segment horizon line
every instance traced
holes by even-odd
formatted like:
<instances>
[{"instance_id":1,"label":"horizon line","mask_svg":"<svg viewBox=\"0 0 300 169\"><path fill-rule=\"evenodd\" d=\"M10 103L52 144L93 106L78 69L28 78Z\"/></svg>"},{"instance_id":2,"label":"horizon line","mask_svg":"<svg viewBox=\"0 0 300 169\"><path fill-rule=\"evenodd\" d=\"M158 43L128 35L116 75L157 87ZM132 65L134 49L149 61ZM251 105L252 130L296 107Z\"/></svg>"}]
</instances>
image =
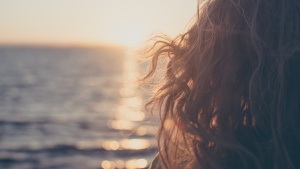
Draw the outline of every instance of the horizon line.
<instances>
[{"instance_id":1,"label":"horizon line","mask_svg":"<svg viewBox=\"0 0 300 169\"><path fill-rule=\"evenodd\" d=\"M61 48L120 48L124 49L129 48L129 46L124 44L112 43L74 43L21 43L6 43L0 42L0 46L3 47L40 47Z\"/></svg>"}]
</instances>

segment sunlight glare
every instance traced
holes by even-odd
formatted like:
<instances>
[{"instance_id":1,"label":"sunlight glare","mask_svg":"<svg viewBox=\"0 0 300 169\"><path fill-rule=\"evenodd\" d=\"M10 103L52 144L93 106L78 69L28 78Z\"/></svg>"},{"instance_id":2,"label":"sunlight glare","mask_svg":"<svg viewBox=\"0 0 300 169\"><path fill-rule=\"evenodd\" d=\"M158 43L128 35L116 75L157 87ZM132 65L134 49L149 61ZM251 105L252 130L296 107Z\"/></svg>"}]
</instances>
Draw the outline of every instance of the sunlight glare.
<instances>
[{"instance_id":1,"label":"sunlight glare","mask_svg":"<svg viewBox=\"0 0 300 169\"><path fill-rule=\"evenodd\" d=\"M124 168L131 169L146 168L148 165L148 161L146 159L140 158L142 159L132 159L127 161L119 160L115 161L111 161L105 160L101 162L101 167L104 169L113 169L117 168L119 169Z\"/></svg>"},{"instance_id":2,"label":"sunlight glare","mask_svg":"<svg viewBox=\"0 0 300 169\"><path fill-rule=\"evenodd\" d=\"M143 121L145 118L145 113L141 111L136 111L131 109L127 106L123 105L120 105L117 110L116 118L120 120L138 121Z\"/></svg>"},{"instance_id":3,"label":"sunlight glare","mask_svg":"<svg viewBox=\"0 0 300 169\"><path fill-rule=\"evenodd\" d=\"M120 146L119 143L120 142L114 141L107 141L103 143L103 148L106 150L118 150Z\"/></svg>"},{"instance_id":4,"label":"sunlight glare","mask_svg":"<svg viewBox=\"0 0 300 169\"><path fill-rule=\"evenodd\" d=\"M137 135L142 136L146 135L148 131L147 130L145 127L139 127L136 132Z\"/></svg>"},{"instance_id":5,"label":"sunlight glare","mask_svg":"<svg viewBox=\"0 0 300 169\"><path fill-rule=\"evenodd\" d=\"M134 123L130 122L131 121L121 120L112 120L114 121L109 121L108 124L108 126L112 128L112 129L119 130L131 130L135 127Z\"/></svg>"},{"instance_id":6,"label":"sunlight glare","mask_svg":"<svg viewBox=\"0 0 300 169\"><path fill-rule=\"evenodd\" d=\"M121 102L122 104L127 105L134 108L138 108L142 107L143 102L141 97L139 96L135 96L137 97L126 98L122 99Z\"/></svg>"},{"instance_id":7,"label":"sunlight glare","mask_svg":"<svg viewBox=\"0 0 300 169\"><path fill-rule=\"evenodd\" d=\"M121 146L125 149L140 150L149 148L150 146L151 145L149 140L143 139L126 139L124 140L123 140L120 142Z\"/></svg>"},{"instance_id":8,"label":"sunlight glare","mask_svg":"<svg viewBox=\"0 0 300 169\"><path fill-rule=\"evenodd\" d=\"M141 31L136 29L132 29L132 27L137 27L134 25L130 25L130 27L129 27L124 30L123 29L122 37L121 35L120 39L122 42L131 47L134 47L141 43L144 39L145 41L145 34Z\"/></svg>"},{"instance_id":9,"label":"sunlight glare","mask_svg":"<svg viewBox=\"0 0 300 169\"><path fill-rule=\"evenodd\" d=\"M121 160L118 160L114 163L116 164L116 168L121 168L119 169L124 168L125 164L125 162Z\"/></svg>"},{"instance_id":10,"label":"sunlight glare","mask_svg":"<svg viewBox=\"0 0 300 169\"><path fill-rule=\"evenodd\" d=\"M102 168L107 169L111 167L111 163L108 161L106 160L102 162L101 165Z\"/></svg>"},{"instance_id":11,"label":"sunlight glare","mask_svg":"<svg viewBox=\"0 0 300 169\"><path fill-rule=\"evenodd\" d=\"M147 160L143 159L133 159L135 160L130 160L126 162L126 168L131 169L142 168L146 168L148 164Z\"/></svg>"},{"instance_id":12,"label":"sunlight glare","mask_svg":"<svg viewBox=\"0 0 300 169\"><path fill-rule=\"evenodd\" d=\"M127 87L121 88L119 92L122 97L133 97L135 93L135 89L137 89L130 86L125 86Z\"/></svg>"}]
</instances>

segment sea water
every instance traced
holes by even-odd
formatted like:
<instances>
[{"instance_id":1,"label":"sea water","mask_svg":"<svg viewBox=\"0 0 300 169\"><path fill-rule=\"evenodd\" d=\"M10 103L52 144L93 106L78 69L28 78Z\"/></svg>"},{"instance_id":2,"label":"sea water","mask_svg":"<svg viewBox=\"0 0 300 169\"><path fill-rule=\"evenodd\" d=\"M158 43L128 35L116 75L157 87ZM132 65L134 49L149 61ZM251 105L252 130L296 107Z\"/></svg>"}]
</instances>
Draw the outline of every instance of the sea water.
<instances>
[{"instance_id":1,"label":"sea water","mask_svg":"<svg viewBox=\"0 0 300 169\"><path fill-rule=\"evenodd\" d=\"M156 130L153 120L149 120L149 113L145 113L144 108L145 99L135 80L139 73L135 58L126 54L124 49L110 48L73 48L1 46L0 52L0 168L7 169L87 169L110 168L146 168L157 151L155 137Z\"/></svg>"}]
</instances>

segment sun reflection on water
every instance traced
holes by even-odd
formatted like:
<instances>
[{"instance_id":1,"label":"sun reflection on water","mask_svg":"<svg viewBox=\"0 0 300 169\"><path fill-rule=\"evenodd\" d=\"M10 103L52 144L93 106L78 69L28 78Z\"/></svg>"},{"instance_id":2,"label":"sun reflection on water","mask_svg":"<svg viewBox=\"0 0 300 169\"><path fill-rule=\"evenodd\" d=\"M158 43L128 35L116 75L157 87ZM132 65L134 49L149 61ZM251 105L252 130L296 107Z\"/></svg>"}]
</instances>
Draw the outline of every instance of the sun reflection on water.
<instances>
[{"instance_id":1,"label":"sun reflection on water","mask_svg":"<svg viewBox=\"0 0 300 169\"><path fill-rule=\"evenodd\" d=\"M124 82L122 87L120 88L119 92L121 97L120 100L119 104L116 109L115 120L109 121L107 125L111 128L117 130L132 130L137 129L135 128L139 126L137 122L141 122L145 120L146 116L146 115L143 110L143 101L140 93L139 92L139 86L137 83L138 71L137 67L136 58L133 56L128 54L126 57L123 67L124 68L123 75Z\"/></svg>"},{"instance_id":2,"label":"sun reflection on water","mask_svg":"<svg viewBox=\"0 0 300 169\"><path fill-rule=\"evenodd\" d=\"M119 119L127 120L132 121L143 121L145 118L145 113L141 111L133 110L127 106L123 105L120 105L117 110L116 118Z\"/></svg>"},{"instance_id":3,"label":"sun reflection on water","mask_svg":"<svg viewBox=\"0 0 300 169\"><path fill-rule=\"evenodd\" d=\"M143 127L139 127L136 131L136 134L140 136L143 136L147 134L148 132L148 131L145 127L141 126Z\"/></svg>"},{"instance_id":4,"label":"sun reflection on water","mask_svg":"<svg viewBox=\"0 0 300 169\"><path fill-rule=\"evenodd\" d=\"M114 161L110 161L106 160L101 163L101 167L104 169L115 169L115 168L119 169L124 168L131 169L146 168L148 165L148 161L145 159L131 159L133 160L124 161L120 160Z\"/></svg>"},{"instance_id":5,"label":"sun reflection on water","mask_svg":"<svg viewBox=\"0 0 300 169\"><path fill-rule=\"evenodd\" d=\"M145 149L149 148L151 144L149 143L151 142L145 139L124 139L126 140L122 140L121 143L121 147L125 149L138 150Z\"/></svg>"},{"instance_id":6,"label":"sun reflection on water","mask_svg":"<svg viewBox=\"0 0 300 169\"><path fill-rule=\"evenodd\" d=\"M152 147L153 147L153 145L149 140L143 139L124 139L120 141L114 141L116 140L110 141L106 141L102 144L104 149L107 150L141 150L148 149Z\"/></svg>"},{"instance_id":7,"label":"sun reflection on water","mask_svg":"<svg viewBox=\"0 0 300 169\"><path fill-rule=\"evenodd\" d=\"M103 143L103 148L107 150L117 150L121 147L120 146L119 142L115 141L108 141Z\"/></svg>"},{"instance_id":8,"label":"sun reflection on water","mask_svg":"<svg viewBox=\"0 0 300 169\"><path fill-rule=\"evenodd\" d=\"M78 141L76 144L76 148L80 150L95 149L103 149L108 151L125 150L144 150L149 149L154 147L154 142L152 142L146 139L135 138L133 139L128 139L114 140L102 141L98 140L94 141Z\"/></svg>"},{"instance_id":9,"label":"sun reflection on water","mask_svg":"<svg viewBox=\"0 0 300 169\"><path fill-rule=\"evenodd\" d=\"M148 163L147 160L143 159L133 159L135 160L131 160L127 161L125 166L127 167L125 168L132 169L139 168L143 168L147 167Z\"/></svg>"},{"instance_id":10,"label":"sun reflection on water","mask_svg":"<svg viewBox=\"0 0 300 169\"><path fill-rule=\"evenodd\" d=\"M108 124L109 127L116 130L133 130L136 125L133 122L125 120L112 120L114 121L109 121Z\"/></svg>"},{"instance_id":11,"label":"sun reflection on water","mask_svg":"<svg viewBox=\"0 0 300 169\"><path fill-rule=\"evenodd\" d=\"M124 98L122 99L121 104L126 105L133 108L141 108L142 106L142 100L140 96L134 96L136 97Z\"/></svg>"},{"instance_id":12,"label":"sun reflection on water","mask_svg":"<svg viewBox=\"0 0 300 169\"><path fill-rule=\"evenodd\" d=\"M108 161L109 160L105 160L101 163L101 167L105 169L115 168L112 162Z\"/></svg>"},{"instance_id":13,"label":"sun reflection on water","mask_svg":"<svg viewBox=\"0 0 300 169\"><path fill-rule=\"evenodd\" d=\"M151 141L146 137L154 137L155 133L154 128L149 126L145 125L144 121L148 118L146 114L143 109L143 101L142 96L139 91L139 86L136 82L138 75L138 71L137 67L136 58L128 55L124 64L124 69L123 74L124 82L122 86L119 90L120 98L119 104L116 108L116 112L113 120L107 121L107 126L112 129L118 131L131 131L130 136L126 134L127 138L122 138L120 139L103 141L101 144L102 148L107 151L122 152L145 152L145 156L151 157L152 154L155 153L156 142L153 138ZM118 168L125 168L129 169L146 168L150 163L139 155L131 159L127 155L126 160L114 160L106 159L101 162L100 166L105 169Z\"/></svg>"}]
</instances>

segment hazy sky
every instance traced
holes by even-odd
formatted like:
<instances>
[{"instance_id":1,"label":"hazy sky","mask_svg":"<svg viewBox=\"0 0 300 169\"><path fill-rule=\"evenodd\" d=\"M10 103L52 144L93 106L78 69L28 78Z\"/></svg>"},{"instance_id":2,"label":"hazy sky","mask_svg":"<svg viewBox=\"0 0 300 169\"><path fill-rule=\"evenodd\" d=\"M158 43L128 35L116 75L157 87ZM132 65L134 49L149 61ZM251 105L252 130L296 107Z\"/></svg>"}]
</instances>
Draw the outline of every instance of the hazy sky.
<instances>
[{"instance_id":1,"label":"hazy sky","mask_svg":"<svg viewBox=\"0 0 300 169\"><path fill-rule=\"evenodd\" d=\"M0 43L22 43L30 44L34 43L51 44L91 44L95 45L100 44L134 44L147 38L153 31L159 31L167 34L173 36L184 31L187 24L194 15L196 11L197 0L0 0Z\"/></svg>"}]
</instances>

